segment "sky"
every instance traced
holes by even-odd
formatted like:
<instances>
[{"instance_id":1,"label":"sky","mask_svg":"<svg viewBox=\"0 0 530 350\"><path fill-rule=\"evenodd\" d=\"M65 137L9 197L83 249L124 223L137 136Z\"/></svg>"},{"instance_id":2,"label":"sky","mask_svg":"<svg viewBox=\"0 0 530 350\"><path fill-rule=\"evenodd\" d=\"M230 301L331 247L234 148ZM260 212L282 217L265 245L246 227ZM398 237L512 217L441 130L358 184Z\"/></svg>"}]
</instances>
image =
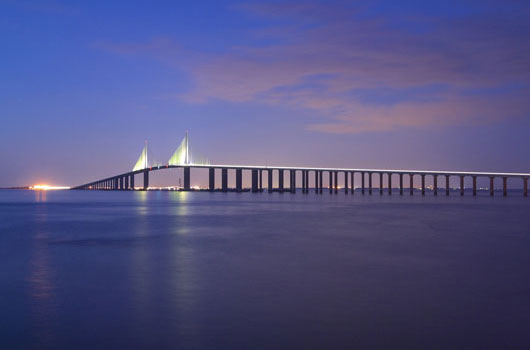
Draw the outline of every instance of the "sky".
<instances>
[{"instance_id":1,"label":"sky","mask_svg":"<svg viewBox=\"0 0 530 350\"><path fill-rule=\"evenodd\" d=\"M217 164L235 164L473 171L530 172L530 2L513 0L493 1L267 1L62 1L0 0L0 163L0 187L48 183L59 185L75 185L131 170L147 139L152 155L162 163L166 163L188 129L192 148ZM176 176L169 174L154 179L155 183L174 182Z\"/></svg>"}]
</instances>

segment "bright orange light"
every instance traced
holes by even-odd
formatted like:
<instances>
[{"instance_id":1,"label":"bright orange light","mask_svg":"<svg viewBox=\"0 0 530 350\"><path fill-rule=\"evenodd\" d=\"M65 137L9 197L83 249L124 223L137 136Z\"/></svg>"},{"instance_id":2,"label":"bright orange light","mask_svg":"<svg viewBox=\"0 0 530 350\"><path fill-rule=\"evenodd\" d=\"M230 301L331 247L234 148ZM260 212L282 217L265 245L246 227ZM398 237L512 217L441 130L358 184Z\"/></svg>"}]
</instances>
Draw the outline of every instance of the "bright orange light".
<instances>
[{"instance_id":1,"label":"bright orange light","mask_svg":"<svg viewBox=\"0 0 530 350\"><path fill-rule=\"evenodd\" d=\"M59 190L68 189L71 187L63 186L52 186L45 184L37 184L39 185L30 186L30 189L35 190Z\"/></svg>"}]
</instances>

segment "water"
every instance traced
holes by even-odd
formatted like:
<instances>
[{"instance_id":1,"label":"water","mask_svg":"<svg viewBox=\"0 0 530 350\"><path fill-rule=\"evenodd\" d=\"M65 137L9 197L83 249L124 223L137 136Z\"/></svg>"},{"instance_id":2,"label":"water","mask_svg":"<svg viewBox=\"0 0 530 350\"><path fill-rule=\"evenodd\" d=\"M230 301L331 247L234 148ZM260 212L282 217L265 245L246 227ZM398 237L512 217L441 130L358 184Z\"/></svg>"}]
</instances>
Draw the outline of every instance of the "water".
<instances>
[{"instance_id":1,"label":"water","mask_svg":"<svg viewBox=\"0 0 530 350\"><path fill-rule=\"evenodd\" d=\"M530 200L514 194L510 197L406 196L318 195L148 192L0 191L0 343L2 349L93 349L112 348L141 349L352 349L530 349Z\"/></svg>"}]
</instances>

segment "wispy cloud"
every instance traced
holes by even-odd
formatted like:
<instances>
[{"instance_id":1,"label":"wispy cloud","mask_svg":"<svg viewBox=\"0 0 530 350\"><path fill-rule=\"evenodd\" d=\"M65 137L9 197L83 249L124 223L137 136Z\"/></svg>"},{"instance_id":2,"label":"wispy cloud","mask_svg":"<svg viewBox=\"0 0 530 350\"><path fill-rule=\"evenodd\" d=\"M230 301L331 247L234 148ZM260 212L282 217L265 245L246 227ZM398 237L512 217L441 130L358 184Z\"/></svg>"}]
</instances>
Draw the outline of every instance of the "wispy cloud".
<instances>
[{"instance_id":1,"label":"wispy cloud","mask_svg":"<svg viewBox=\"0 0 530 350\"><path fill-rule=\"evenodd\" d=\"M347 5L313 2L281 3L243 7L251 15L271 18L270 25L255 33L257 41L267 38L268 44L248 44L227 48L223 54L211 54L183 51L171 41L159 40L139 45L112 45L111 49L123 53L134 51L150 52L169 64L184 68L190 75L194 87L179 97L191 103L205 103L214 99L235 102L252 102L283 105L313 110L323 121L307 125L307 129L325 132L348 133L391 130L404 127L428 128L465 123L482 123L505 118L529 117L530 55L530 26L528 5L517 3L518 12L498 14L489 11L452 18L407 16L396 19L381 15L376 17L367 15L366 5ZM502 92L506 86L516 86L508 94Z\"/></svg>"}]
</instances>

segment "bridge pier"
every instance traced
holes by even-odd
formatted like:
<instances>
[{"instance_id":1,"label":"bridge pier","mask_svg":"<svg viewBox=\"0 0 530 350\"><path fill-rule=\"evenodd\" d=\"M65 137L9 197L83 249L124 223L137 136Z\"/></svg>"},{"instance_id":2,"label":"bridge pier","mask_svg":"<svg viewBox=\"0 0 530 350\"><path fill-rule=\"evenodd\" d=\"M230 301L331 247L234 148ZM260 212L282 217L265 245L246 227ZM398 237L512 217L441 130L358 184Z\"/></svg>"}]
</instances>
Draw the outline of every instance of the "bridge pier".
<instances>
[{"instance_id":1,"label":"bridge pier","mask_svg":"<svg viewBox=\"0 0 530 350\"><path fill-rule=\"evenodd\" d=\"M319 193L322 194L323 192L323 171L319 171Z\"/></svg>"},{"instance_id":2,"label":"bridge pier","mask_svg":"<svg viewBox=\"0 0 530 350\"><path fill-rule=\"evenodd\" d=\"M403 174L400 173L399 175L400 187L400 195L403 195Z\"/></svg>"},{"instance_id":3,"label":"bridge pier","mask_svg":"<svg viewBox=\"0 0 530 350\"><path fill-rule=\"evenodd\" d=\"M215 168L209 168L209 191L214 191L215 189Z\"/></svg>"},{"instance_id":4,"label":"bridge pier","mask_svg":"<svg viewBox=\"0 0 530 350\"><path fill-rule=\"evenodd\" d=\"M302 179L302 193L306 194L306 181L305 170L303 170L301 171Z\"/></svg>"},{"instance_id":5,"label":"bridge pier","mask_svg":"<svg viewBox=\"0 0 530 350\"><path fill-rule=\"evenodd\" d=\"M314 173L314 181L315 193L318 194L319 192L319 171L315 170Z\"/></svg>"},{"instance_id":6,"label":"bridge pier","mask_svg":"<svg viewBox=\"0 0 530 350\"><path fill-rule=\"evenodd\" d=\"M125 188L125 190L129 190L130 189L129 186L129 176L124 176Z\"/></svg>"},{"instance_id":7,"label":"bridge pier","mask_svg":"<svg viewBox=\"0 0 530 350\"><path fill-rule=\"evenodd\" d=\"M273 171L272 169L268 169L268 192L271 193L273 192Z\"/></svg>"},{"instance_id":8,"label":"bridge pier","mask_svg":"<svg viewBox=\"0 0 530 350\"><path fill-rule=\"evenodd\" d=\"M412 196L414 192L414 183L413 185L414 178L414 174L409 174L409 183L410 181L409 187L410 195Z\"/></svg>"},{"instance_id":9,"label":"bridge pier","mask_svg":"<svg viewBox=\"0 0 530 350\"><path fill-rule=\"evenodd\" d=\"M295 192L296 194L296 170L289 170L290 178L290 192L294 194Z\"/></svg>"},{"instance_id":10,"label":"bridge pier","mask_svg":"<svg viewBox=\"0 0 530 350\"><path fill-rule=\"evenodd\" d=\"M473 196L476 196L477 194L477 176L472 176L473 193Z\"/></svg>"},{"instance_id":11,"label":"bridge pier","mask_svg":"<svg viewBox=\"0 0 530 350\"><path fill-rule=\"evenodd\" d=\"M379 192L381 196L383 193L383 173L379 173Z\"/></svg>"},{"instance_id":12,"label":"bridge pier","mask_svg":"<svg viewBox=\"0 0 530 350\"><path fill-rule=\"evenodd\" d=\"M421 174L421 179L422 193L423 197L425 194L425 175L423 174Z\"/></svg>"},{"instance_id":13,"label":"bridge pier","mask_svg":"<svg viewBox=\"0 0 530 350\"><path fill-rule=\"evenodd\" d=\"M369 195L372 195L372 177L373 173L368 173L369 185L368 183L369 190L368 188Z\"/></svg>"},{"instance_id":14,"label":"bridge pier","mask_svg":"<svg viewBox=\"0 0 530 350\"><path fill-rule=\"evenodd\" d=\"M391 195L392 195L392 173L388 173L387 175L388 179L387 177L388 185L388 194Z\"/></svg>"},{"instance_id":15,"label":"bridge pier","mask_svg":"<svg viewBox=\"0 0 530 350\"><path fill-rule=\"evenodd\" d=\"M242 169L238 169L240 168L236 169L236 191L238 192L242 192Z\"/></svg>"},{"instance_id":16,"label":"bridge pier","mask_svg":"<svg viewBox=\"0 0 530 350\"><path fill-rule=\"evenodd\" d=\"M365 193L365 173L363 172L361 172L361 194L364 195Z\"/></svg>"},{"instance_id":17,"label":"bridge pier","mask_svg":"<svg viewBox=\"0 0 530 350\"><path fill-rule=\"evenodd\" d=\"M446 183L446 196L449 196L450 191L449 176L450 175L445 175Z\"/></svg>"},{"instance_id":18,"label":"bridge pier","mask_svg":"<svg viewBox=\"0 0 530 350\"><path fill-rule=\"evenodd\" d=\"M283 169L279 169L278 171L279 181L279 192L282 193L284 192L284 173Z\"/></svg>"},{"instance_id":19,"label":"bridge pier","mask_svg":"<svg viewBox=\"0 0 530 350\"><path fill-rule=\"evenodd\" d=\"M463 196L464 194L464 176L460 176L460 195Z\"/></svg>"},{"instance_id":20,"label":"bridge pier","mask_svg":"<svg viewBox=\"0 0 530 350\"><path fill-rule=\"evenodd\" d=\"M328 171L329 175L329 182L328 186L329 188L329 193L332 194L333 190L333 175L332 171Z\"/></svg>"},{"instance_id":21,"label":"bridge pier","mask_svg":"<svg viewBox=\"0 0 530 350\"><path fill-rule=\"evenodd\" d=\"M344 173L344 188L345 194L348 194L349 190L348 177L348 173L346 170Z\"/></svg>"},{"instance_id":22,"label":"bridge pier","mask_svg":"<svg viewBox=\"0 0 530 350\"><path fill-rule=\"evenodd\" d=\"M506 197L507 195L507 177L503 177L503 196Z\"/></svg>"},{"instance_id":23,"label":"bridge pier","mask_svg":"<svg viewBox=\"0 0 530 350\"><path fill-rule=\"evenodd\" d=\"M490 178L490 196L493 196L494 194L494 178L492 175Z\"/></svg>"},{"instance_id":24,"label":"bridge pier","mask_svg":"<svg viewBox=\"0 0 530 350\"><path fill-rule=\"evenodd\" d=\"M184 176L184 189L185 191L189 191L191 188L190 169L191 168L186 166L186 167L183 168Z\"/></svg>"},{"instance_id":25,"label":"bridge pier","mask_svg":"<svg viewBox=\"0 0 530 350\"><path fill-rule=\"evenodd\" d=\"M223 168L221 169L222 177L222 192L227 192L228 190L228 170L227 168Z\"/></svg>"},{"instance_id":26,"label":"bridge pier","mask_svg":"<svg viewBox=\"0 0 530 350\"><path fill-rule=\"evenodd\" d=\"M438 186L437 179L438 175L433 175L433 185L434 195L437 196L438 192Z\"/></svg>"},{"instance_id":27,"label":"bridge pier","mask_svg":"<svg viewBox=\"0 0 530 350\"><path fill-rule=\"evenodd\" d=\"M334 191L336 195L338 192L338 173L336 170L334 173Z\"/></svg>"},{"instance_id":28,"label":"bridge pier","mask_svg":"<svg viewBox=\"0 0 530 350\"><path fill-rule=\"evenodd\" d=\"M144 190L147 190L149 186L149 172L148 170L144 170L144 174L143 187Z\"/></svg>"},{"instance_id":29,"label":"bridge pier","mask_svg":"<svg viewBox=\"0 0 530 350\"><path fill-rule=\"evenodd\" d=\"M130 177L130 185L132 190L136 189L135 188L135 174L131 174Z\"/></svg>"},{"instance_id":30,"label":"bridge pier","mask_svg":"<svg viewBox=\"0 0 530 350\"><path fill-rule=\"evenodd\" d=\"M253 194L254 193L258 192L258 170L256 169L252 169L251 172L252 190Z\"/></svg>"},{"instance_id":31,"label":"bridge pier","mask_svg":"<svg viewBox=\"0 0 530 350\"><path fill-rule=\"evenodd\" d=\"M147 190L149 187L149 170L144 170L144 190Z\"/></svg>"},{"instance_id":32,"label":"bridge pier","mask_svg":"<svg viewBox=\"0 0 530 350\"><path fill-rule=\"evenodd\" d=\"M355 172L352 171L350 174L351 174L351 194L353 195L355 193L354 180L354 176Z\"/></svg>"}]
</instances>

